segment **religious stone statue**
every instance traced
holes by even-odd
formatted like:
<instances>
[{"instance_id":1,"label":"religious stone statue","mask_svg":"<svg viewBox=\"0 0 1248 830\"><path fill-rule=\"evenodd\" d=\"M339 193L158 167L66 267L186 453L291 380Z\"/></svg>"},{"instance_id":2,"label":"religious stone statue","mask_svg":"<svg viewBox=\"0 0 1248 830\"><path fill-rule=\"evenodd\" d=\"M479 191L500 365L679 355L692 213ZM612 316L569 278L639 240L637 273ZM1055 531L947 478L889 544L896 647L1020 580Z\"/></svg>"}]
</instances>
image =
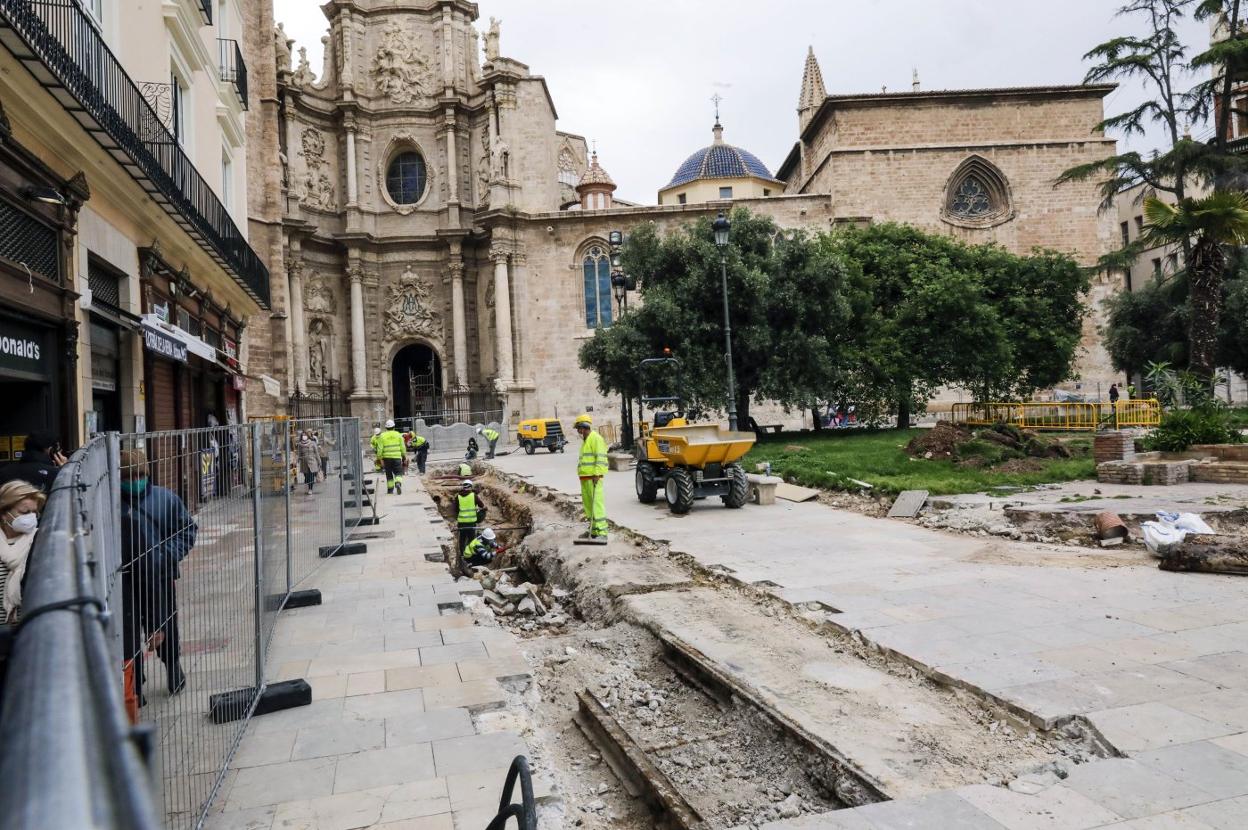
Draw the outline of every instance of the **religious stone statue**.
<instances>
[{"instance_id":1,"label":"religious stone statue","mask_svg":"<svg viewBox=\"0 0 1248 830\"><path fill-rule=\"evenodd\" d=\"M299 64L293 75L292 82L299 86L310 85L314 79L307 56L307 51L305 46L298 49L299 59Z\"/></svg>"},{"instance_id":2,"label":"religious stone statue","mask_svg":"<svg viewBox=\"0 0 1248 830\"><path fill-rule=\"evenodd\" d=\"M491 150L491 176L493 181L507 181L509 172L509 145L500 137Z\"/></svg>"},{"instance_id":3,"label":"religious stone statue","mask_svg":"<svg viewBox=\"0 0 1248 830\"><path fill-rule=\"evenodd\" d=\"M499 44L500 36L500 28L501 20L491 17L489 31L483 35L485 46L485 52L487 61L492 61L500 58L500 48Z\"/></svg>"},{"instance_id":4,"label":"religious stone statue","mask_svg":"<svg viewBox=\"0 0 1248 830\"><path fill-rule=\"evenodd\" d=\"M291 50L294 40L288 38L285 32L283 23L278 23L274 33L274 40L277 69L278 73L289 72L291 68Z\"/></svg>"},{"instance_id":5,"label":"religious stone statue","mask_svg":"<svg viewBox=\"0 0 1248 830\"><path fill-rule=\"evenodd\" d=\"M321 378L324 367L324 343L318 339L309 344L309 380L316 381Z\"/></svg>"},{"instance_id":6,"label":"religious stone statue","mask_svg":"<svg viewBox=\"0 0 1248 830\"><path fill-rule=\"evenodd\" d=\"M405 31L399 23L391 21L387 26L374 58L371 71L378 94L390 98L395 104L405 104L428 94L429 68L413 35Z\"/></svg>"}]
</instances>

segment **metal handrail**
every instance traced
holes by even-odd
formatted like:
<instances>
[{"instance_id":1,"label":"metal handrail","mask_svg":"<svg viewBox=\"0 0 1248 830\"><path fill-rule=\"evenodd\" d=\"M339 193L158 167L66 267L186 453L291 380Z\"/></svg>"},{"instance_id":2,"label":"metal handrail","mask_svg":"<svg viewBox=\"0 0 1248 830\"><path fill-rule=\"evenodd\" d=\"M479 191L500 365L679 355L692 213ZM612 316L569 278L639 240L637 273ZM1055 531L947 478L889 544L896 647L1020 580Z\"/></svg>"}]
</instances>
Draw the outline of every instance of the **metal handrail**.
<instances>
[{"instance_id":1,"label":"metal handrail","mask_svg":"<svg viewBox=\"0 0 1248 830\"><path fill-rule=\"evenodd\" d=\"M103 39L79 3L65 0L0 0L0 39L45 87L63 87L82 107L75 115L105 150L124 153L129 160L120 163L151 195L262 306L268 308L270 297L268 270L230 215ZM28 64L39 63L38 71Z\"/></svg>"},{"instance_id":2,"label":"metal handrail","mask_svg":"<svg viewBox=\"0 0 1248 830\"><path fill-rule=\"evenodd\" d=\"M248 110L248 71L239 45L236 40L224 38L217 39L219 53L220 73L221 80L233 84L242 104L244 110Z\"/></svg>"},{"instance_id":3,"label":"metal handrail","mask_svg":"<svg viewBox=\"0 0 1248 830\"><path fill-rule=\"evenodd\" d=\"M508 771L501 797L499 811L485 830L504 830L509 818L516 818L518 830L537 830L536 804L533 789L531 775L526 757L521 755L514 758ZM513 803L513 790L518 779L521 787L521 803Z\"/></svg>"}]
</instances>

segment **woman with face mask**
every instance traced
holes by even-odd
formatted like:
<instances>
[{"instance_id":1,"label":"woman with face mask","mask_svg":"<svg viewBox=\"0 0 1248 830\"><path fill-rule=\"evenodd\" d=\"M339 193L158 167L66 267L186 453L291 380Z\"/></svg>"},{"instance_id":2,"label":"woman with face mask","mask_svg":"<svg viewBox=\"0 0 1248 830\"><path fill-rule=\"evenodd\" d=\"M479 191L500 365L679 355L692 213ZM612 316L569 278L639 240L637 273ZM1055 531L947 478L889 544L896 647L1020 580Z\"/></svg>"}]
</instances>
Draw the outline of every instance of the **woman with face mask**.
<instances>
[{"instance_id":1,"label":"woman with face mask","mask_svg":"<svg viewBox=\"0 0 1248 830\"><path fill-rule=\"evenodd\" d=\"M0 529L3 533L3 542L0 546L0 601L3 607L0 622L16 623L20 615L19 610L22 600L22 583L38 524L38 514L46 501L42 490L26 481L16 480L0 485Z\"/></svg>"},{"instance_id":2,"label":"woman with face mask","mask_svg":"<svg viewBox=\"0 0 1248 830\"><path fill-rule=\"evenodd\" d=\"M299 466L304 478L304 482L307 488L307 494L312 494L317 475L321 468L321 461L317 443L306 430L300 434L295 450Z\"/></svg>"}]
</instances>

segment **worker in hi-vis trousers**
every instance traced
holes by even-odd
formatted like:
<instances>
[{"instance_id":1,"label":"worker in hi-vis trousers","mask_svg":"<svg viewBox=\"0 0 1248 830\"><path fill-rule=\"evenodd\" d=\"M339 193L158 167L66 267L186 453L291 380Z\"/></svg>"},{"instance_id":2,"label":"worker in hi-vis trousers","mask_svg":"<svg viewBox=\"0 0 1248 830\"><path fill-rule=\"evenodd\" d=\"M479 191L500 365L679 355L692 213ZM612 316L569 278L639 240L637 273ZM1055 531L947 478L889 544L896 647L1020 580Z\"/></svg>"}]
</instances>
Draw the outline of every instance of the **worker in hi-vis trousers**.
<instances>
[{"instance_id":1,"label":"worker in hi-vis trousers","mask_svg":"<svg viewBox=\"0 0 1248 830\"><path fill-rule=\"evenodd\" d=\"M375 468L379 472L382 468L379 440L381 433L381 429L376 426L370 439L370 445L373 451Z\"/></svg>"},{"instance_id":2,"label":"worker in hi-vis trousers","mask_svg":"<svg viewBox=\"0 0 1248 830\"><path fill-rule=\"evenodd\" d=\"M406 454L405 443L401 434L395 430L395 421L387 420L385 425L387 429L377 437L380 458L385 472L388 494L402 494L403 472L403 464Z\"/></svg>"},{"instance_id":3,"label":"worker in hi-vis trousers","mask_svg":"<svg viewBox=\"0 0 1248 830\"><path fill-rule=\"evenodd\" d=\"M477 527L484 519L488 509L481 501L475 490L472 480L464 480L454 502L458 535L458 549L462 552L477 534Z\"/></svg>"},{"instance_id":4,"label":"worker in hi-vis trousers","mask_svg":"<svg viewBox=\"0 0 1248 830\"><path fill-rule=\"evenodd\" d=\"M593 430L591 416L587 413L576 417L574 428L583 441L578 459L578 476L581 483L582 499L585 516L591 525L582 538L599 539L605 540L607 536L607 524L604 489L604 479L608 469L607 444L600 434Z\"/></svg>"},{"instance_id":5,"label":"worker in hi-vis trousers","mask_svg":"<svg viewBox=\"0 0 1248 830\"><path fill-rule=\"evenodd\" d=\"M489 427L477 427L477 434L481 435L488 443L488 447L485 457L487 459L493 459L495 455L496 446L500 436L499 432Z\"/></svg>"}]
</instances>

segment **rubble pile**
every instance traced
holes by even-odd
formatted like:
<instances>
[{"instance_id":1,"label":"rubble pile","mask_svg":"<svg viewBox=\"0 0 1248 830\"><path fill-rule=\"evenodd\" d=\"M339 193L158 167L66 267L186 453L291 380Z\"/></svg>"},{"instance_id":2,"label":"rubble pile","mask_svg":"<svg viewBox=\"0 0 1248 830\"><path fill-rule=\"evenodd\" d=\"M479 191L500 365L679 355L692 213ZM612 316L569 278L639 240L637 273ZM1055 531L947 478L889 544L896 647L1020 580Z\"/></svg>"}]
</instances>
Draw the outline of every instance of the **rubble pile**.
<instances>
[{"instance_id":1,"label":"rubble pile","mask_svg":"<svg viewBox=\"0 0 1248 830\"><path fill-rule=\"evenodd\" d=\"M948 422L940 422L935 427L912 439L907 445L906 450L912 457L927 460L950 460L964 467L980 468L993 467L1009 471L1022 471L1039 468L1034 459L1070 458L1070 450L1060 442L1047 439L1009 424L1001 423L977 429Z\"/></svg>"},{"instance_id":2,"label":"rubble pile","mask_svg":"<svg viewBox=\"0 0 1248 830\"><path fill-rule=\"evenodd\" d=\"M513 576L514 570L495 571L479 566L472 576L482 585L484 601L497 617L520 620L515 626L524 631L534 631L540 628L557 630L567 625L570 619L569 611L564 607L570 593L559 588L527 581L516 583Z\"/></svg>"}]
</instances>

